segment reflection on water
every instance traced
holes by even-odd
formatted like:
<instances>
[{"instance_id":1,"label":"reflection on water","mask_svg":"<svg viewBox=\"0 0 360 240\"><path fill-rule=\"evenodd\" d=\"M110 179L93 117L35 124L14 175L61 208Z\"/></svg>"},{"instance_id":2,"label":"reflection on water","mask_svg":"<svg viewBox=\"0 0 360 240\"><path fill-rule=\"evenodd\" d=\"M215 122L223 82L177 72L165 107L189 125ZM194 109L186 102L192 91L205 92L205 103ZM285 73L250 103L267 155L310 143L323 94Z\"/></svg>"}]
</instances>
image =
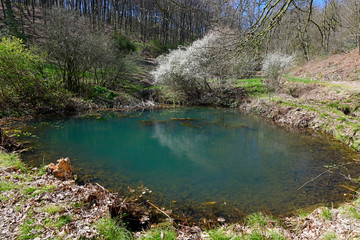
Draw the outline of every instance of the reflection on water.
<instances>
[{"instance_id":1,"label":"reflection on water","mask_svg":"<svg viewBox=\"0 0 360 240\"><path fill-rule=\"evenodd\" d=\"M359 170L355 164L339 167L332 174L328 173L297 191L304 183L327 169L323 167L332 164L339 166L352 161L356 156L344 146L323 136L313 136L291 132L255 118L245 116L234 110L224 110L204 108L182 108L171 110L146 111L130 115L123 113L109 113L89 115L78 118L29 123L40 138L34 151L25 155L26 159L33 164L41 164L43 158L47 162L53 162L56 158L69 156L76 172L82 180L97 181L112 189L122 191L128 186L145 185L156 193L155 200L163 205L192 216L196 219L201 215L224 217L228 220L237 220L244 213L262 210L270 211L274 213L285 213L317 203L329 203L343 200L343 194L350 194L341 185L347 184L338 172L352 174Z\"/></svg>"}]
</instances>

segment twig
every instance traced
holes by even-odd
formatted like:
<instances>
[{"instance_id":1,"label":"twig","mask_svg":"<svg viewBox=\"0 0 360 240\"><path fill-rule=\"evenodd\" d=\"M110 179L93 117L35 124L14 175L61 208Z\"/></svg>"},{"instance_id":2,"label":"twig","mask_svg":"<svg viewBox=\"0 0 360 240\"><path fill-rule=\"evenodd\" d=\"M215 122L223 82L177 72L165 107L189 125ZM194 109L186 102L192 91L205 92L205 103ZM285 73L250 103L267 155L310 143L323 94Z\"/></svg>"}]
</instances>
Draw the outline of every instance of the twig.
<instances>
[{"instance_id":1,"label":"twig","mask_svg":"<svg viewBox=\"0 0 360 240\"><path fill-rule=\"evenodd\" d=\"M163 211L158 207L154 204L149 201L147 201L148 203L162 213L166 216L172 221L172 219L167 213Z\"/></svg>"},{"instance_id":2,"label":"twig","mask_svg":"<svg viewBox=\"0 0 360 240\"><path fill-rule=\"evenodd\" d=\"M98 186L104 191L108 193L112 196L114 197L114 195L112 193L102 186L100 184L96 183L97 187Z\"/></svg>"},{"instance_id":3,"label":"twig","mask_svg":"<svg viewBox=\"0 0 360 240\"><path fill-rule=\"evenodd\" d=\"M314 178L310 180L305 183L300 187L296 190L299 190L309 183L315 180L325 173L330 171L328 170L327 170L323 172Z\"/></svg>"}]
</instances>

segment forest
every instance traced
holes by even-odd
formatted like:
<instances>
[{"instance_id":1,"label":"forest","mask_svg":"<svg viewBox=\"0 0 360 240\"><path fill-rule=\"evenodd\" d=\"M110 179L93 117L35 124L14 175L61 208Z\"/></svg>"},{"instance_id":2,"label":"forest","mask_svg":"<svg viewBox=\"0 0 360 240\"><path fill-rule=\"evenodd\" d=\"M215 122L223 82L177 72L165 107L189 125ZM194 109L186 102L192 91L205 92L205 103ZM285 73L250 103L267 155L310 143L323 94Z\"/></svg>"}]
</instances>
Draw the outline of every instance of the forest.
<instances>
[{"instance_id":1,"label":"forest","mask_svg":"<svg viewBox=\"0 0 360 240\"><path fill-rule=\"evenodd\" d=\"M109 107L119 107L131 104L134 99L150 99L160 102L175 102L193 105L236 105L232 99L239 95L246 95L245 92L233 87L233 80L252 77L261 70L265 58L274 53L293 59L283 69L303 64L315 58L348 51L355 48L360 48L359 5L357 0L341 1L337 0L309 1L286 0L282 1L244 0L203 1L197 0L174 1L170 0L82 1L21 1L1 0L2 67L1 76L0 112L3 116L56 111L75 108L66 103L68 99L89 100L96 104ZM159 68L154 71L154 59L169 52L158 59ZM197 74L187 71L188 75L183 70L192 68L200 70ZM174 76L171 80L165 78L167 74ZM271 87L278 85L275 80Z\"/></svg>"}]
</instances>

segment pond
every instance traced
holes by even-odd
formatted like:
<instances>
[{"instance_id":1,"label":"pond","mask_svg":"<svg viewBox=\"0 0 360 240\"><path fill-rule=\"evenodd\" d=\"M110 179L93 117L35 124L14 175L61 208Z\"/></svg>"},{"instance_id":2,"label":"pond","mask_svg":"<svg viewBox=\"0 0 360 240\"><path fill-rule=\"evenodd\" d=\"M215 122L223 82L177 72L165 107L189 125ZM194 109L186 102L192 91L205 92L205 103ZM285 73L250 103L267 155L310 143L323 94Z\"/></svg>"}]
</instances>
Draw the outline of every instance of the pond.
<instances>
[{"instance_id":1,"label":"pond","mask_svg":"<svg viewBox=\"0 0 360 240\"><path fill-rule=\"evenodd\" d=\"M259 211L270 212L274 214L284 214L313 205L336 203L350 197L349 184L343 176L355 176L359 169L353 159L357 157L350 149L329 137L315 133L303 133L280 127L255 117L247 116L234 109L190 108L174 108L159 110L148 110L133 112L107 112L87 114L76 117L28 122L28 130L36 137L32 139L33 150L24 154L23 158L29 163L36 166L53 162L60 157L70 157L75 172L81 182L97 182L106 187L124 194L128 191L127 187L145 186L153 191L151 198L159 205L167 207L196 221L204 217L223 217L228 221L236 221L248 213ZM331 170L316 178L320 174L329 169Z\"/></svg>"}]
</instances>

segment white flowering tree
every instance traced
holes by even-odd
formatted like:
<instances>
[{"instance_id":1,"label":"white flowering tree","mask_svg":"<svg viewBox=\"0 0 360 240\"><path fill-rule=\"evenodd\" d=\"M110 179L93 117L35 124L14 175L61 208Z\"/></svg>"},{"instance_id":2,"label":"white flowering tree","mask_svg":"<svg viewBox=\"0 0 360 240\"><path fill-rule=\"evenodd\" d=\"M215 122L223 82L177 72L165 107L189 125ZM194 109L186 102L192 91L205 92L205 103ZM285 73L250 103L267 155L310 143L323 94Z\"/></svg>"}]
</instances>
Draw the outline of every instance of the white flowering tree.
<instances>
[{"instance_id":1,"label":"white flowering tree","mask_svg":"<svg viewBox=\"0 0 360 240\"><path fill-rule=\"evenodd\" d=\"M211 32L202 38L194 42L189 47L181 47L172 51L168 55L163 55L158 58L159 65L152 73L155 79L155 84L162 86L165 93L171 98L176 101L184 101L192 103L209 104L220 99L223 91L233 86L228 84L237 76L248 74L253 71L255 61L245 58L245 55L241 56L235 52L235 47L234 40L228 35L222 34L218 32Z\"/></svg>"},{"instance_id":2,"label":"white flowering tree","mask_svg":"<svg viewBox=\"0 0 360 240\"><path fill-rule=\"evenodd\" d=\"M263 61L263 65L262 69L264 74L267 78L266 83L271 90L277 90L279 89L282 82L282 77L294 64L294 55L288 55L277 52L273 53L271 53L266 56Z\"/></svg>"}]
</instances>

